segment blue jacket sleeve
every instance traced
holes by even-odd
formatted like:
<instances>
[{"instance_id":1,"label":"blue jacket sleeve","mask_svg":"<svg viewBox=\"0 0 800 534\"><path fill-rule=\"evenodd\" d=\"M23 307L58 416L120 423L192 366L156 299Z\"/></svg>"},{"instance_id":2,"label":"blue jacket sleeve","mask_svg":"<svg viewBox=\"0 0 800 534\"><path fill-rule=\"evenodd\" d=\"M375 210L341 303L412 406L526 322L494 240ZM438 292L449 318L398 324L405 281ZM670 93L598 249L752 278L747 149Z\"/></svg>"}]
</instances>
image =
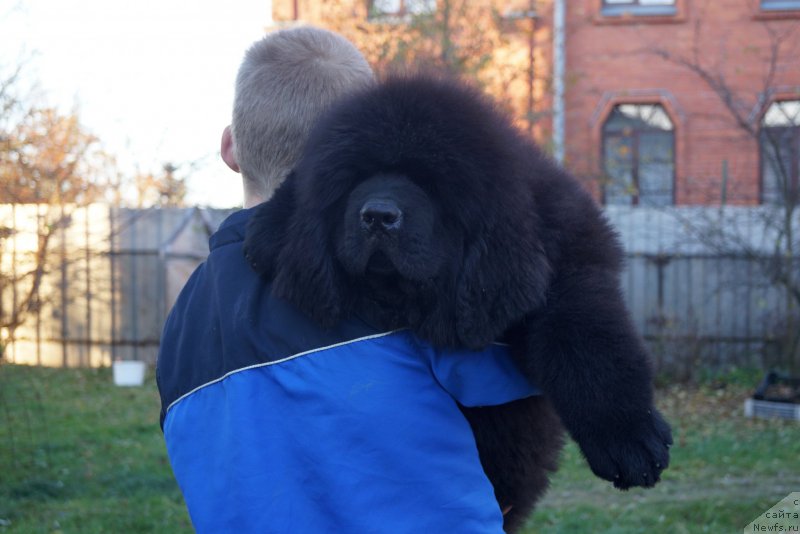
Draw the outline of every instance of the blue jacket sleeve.
<instances>
[{"instance_id":1,"label":"blue jacket sleeve","mask_svg":"<svg viewBox=\"0 0 800 534\"><path fill-rule=\"evenodd\" d=\"M485 406L502 404L542 393L518 371L512 360L507 345L494 344L481 351L474 352L461 349L433 350L432 361L433 372L440 384L462 405L468 407Z\"/></svg>"}]
</instances>

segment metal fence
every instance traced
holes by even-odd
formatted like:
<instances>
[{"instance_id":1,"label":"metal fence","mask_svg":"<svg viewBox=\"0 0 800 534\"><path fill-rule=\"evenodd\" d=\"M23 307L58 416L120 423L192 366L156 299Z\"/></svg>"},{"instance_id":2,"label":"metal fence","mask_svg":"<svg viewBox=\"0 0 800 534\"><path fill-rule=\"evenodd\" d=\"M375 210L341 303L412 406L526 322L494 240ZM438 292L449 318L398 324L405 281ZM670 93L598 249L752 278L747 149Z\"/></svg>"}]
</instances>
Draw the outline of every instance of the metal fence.
<instances>
[{"instance_id":1,"label":"metal fence","mask_svg":"<svg viewBox=\"0 0 800 534\"><path fill-rule=\"evenodd\" d=\"M10 362L60 366L99 366L117 359L155 360L161 329L167 313L188 276L207 255L207 238L230 211L195 208L135 210L94 205L69 210L66 222L52 233L46 270L37 289L37 305L27 312L21 325L3 331L4 357ZM764 229L764 208L727 208L724 212L701 208L654 209L609 207L606 214L619 231L628 256L622 283L636 325L647 341L658 367L683 375L693 375L696 369L741 365L764 366L776 341L786 305L785 294L768 281L758 260L745 254L736 246L709 246L692 231L709 222L739 227L753 249L768 255L771 234ZM29 292L38 232L51 216L44 207L0 205L0 228L9 228L0 248L0 270L7 282L0 286L0 314L8 315ZM794 264L800 278L800 260Z\"/></svg>"}]
</instances>

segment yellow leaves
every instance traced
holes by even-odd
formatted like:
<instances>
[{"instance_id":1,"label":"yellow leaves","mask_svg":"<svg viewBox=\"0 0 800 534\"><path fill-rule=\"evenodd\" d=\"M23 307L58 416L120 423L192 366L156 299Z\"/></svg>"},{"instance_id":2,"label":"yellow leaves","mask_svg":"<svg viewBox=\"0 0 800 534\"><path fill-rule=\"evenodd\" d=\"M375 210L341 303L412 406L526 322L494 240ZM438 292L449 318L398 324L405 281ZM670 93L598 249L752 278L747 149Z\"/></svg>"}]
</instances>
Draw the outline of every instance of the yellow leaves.
<instances>
[{"instance_id":1,"label":"yellow leaves","mask_svg":"<svg viewBox=\"0 0 800 534\"><path fill-rule=\"evenodd\" d=\"M436 3L436 10L415 16L368 17L367 3L351 2L324 3L320 8L319 15L321 23L352 41L380 74L409 66L443 68L471 78L520 117L534 110L525 107L528 88L524 82L529 64L527 45L530 19L521 20L522 28L509 33L508 22L501 15L507 8L507 3L494 0L469 1L465 0L441 0ZM520 50L525 52L520 57L511 53ZM508 46L512 40L515 46Z\"/></svg>"},{"instance_id":2,"label":"yellow leaves","mask_svg":"<svg viewBox=\"0 0 800 534\"><path fill-rule=\"evenodd\" d=\"M30 107L14 123L6 126L5 131L0 131L0 136L5 142L0 147L0 190L4 202L29 203L54 203L58 202L83 203L94 199L101 193L97 181L99 172L108 164L108 158L100 149L98 139L84 130L76 114L65 115L51 107Z\"/></svg>"}]
</instances>

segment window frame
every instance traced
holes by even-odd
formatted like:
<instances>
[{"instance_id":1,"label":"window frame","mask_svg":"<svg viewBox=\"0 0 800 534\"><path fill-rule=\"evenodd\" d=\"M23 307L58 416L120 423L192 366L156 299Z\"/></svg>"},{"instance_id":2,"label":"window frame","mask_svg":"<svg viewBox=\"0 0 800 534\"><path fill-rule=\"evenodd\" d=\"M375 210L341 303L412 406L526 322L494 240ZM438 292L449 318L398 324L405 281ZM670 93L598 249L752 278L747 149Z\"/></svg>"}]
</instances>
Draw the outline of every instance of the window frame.
<instances>
[{"instance_id":1,"label":"window frame","mask_svg":"<svg viewBox=\"0 0 800 534\"><path fill-rule=\"evenodd\" d=\"M677 16L679 11L678 0L672 0L672 4L652 5L643 5L640 0L631 0L626 3L616 3L605 0L600 0L600 15L604 17L622 17L631 15L637 17L673 17Z\"/></svg>"},{"instance_id":2,"label":"window frame","mask_svg":"<svg viewBox=\"0 0 800 534\"><path fill-rule=\"evenodd\" d=\"M768 126L764 124L764 120L771 107L782 102L787 102L791 101L800 103L800 98L777 98L772 100L765 106L759 122L758 139L759 163L759 203L764 204L773 204L772 199L767 197L765 170L768 162L764 145L764 137L770 131L787 131L789 136L790 158L790 165L789 178L791 182L791 189L796 201L800 200L800 114L796 118L796 123L784 126ZM779 203L781 204L786 200L779 194Z\"/></svg>"},{"instance_id":3,"label":"window frame","mask_svg":"<svg viewBox=\"0 0 800 534\"><path fill-rule=\"evenodd\" d=\"M407 20L412 17L421 16L428 16L434 14L438 7L435 1L433 3L433 10L415 13L407 10L407 0L399 0L400 8L396 12L378 11L375 8L375 0L367 0L367 16L368 20L377 21L394 21Z\"/></svg>"},{"instance_id":4,"label":"window frame","mask_svg":"<svg viewBox=\"0 0 800 534\"><path fill-rule=\"evenodd\" d=\"M641 133L669 133L672 138L672 170L670 178L670 206L676 205L677 147L678 137L676 133L676 122L665 105L659 102L641 102L619 101L614 103L600 124L600 139L601 163L603 175L606 179L612 177L608 171L606 158L607 140L611 138L628 138L623 132L606 132L606 125L616 110L622 105L647 106L659 106L672 125L672 130L664 130L656 128L635 128L631 136L632 140L631 147L631 175L632 184L635 188L635 194L630 195L631 200L630 204L607 204L607 183L603 183L601 187L601 201L604 206L613 205L619 205L635 207L642 206L639 183L639 171L640 165L639 152Z\"/></svg>"},{"instance_id":5,"label":"window frame","mask_svg":"<svg viewBox=\"0 0 800 534\"><path fill-rule=\"evenodd\" d=\"M777 13L789 11L795 11L800 10L800 0L759 0L759 8L762 12L771 13Z\"/></svg>"}]
</instances>

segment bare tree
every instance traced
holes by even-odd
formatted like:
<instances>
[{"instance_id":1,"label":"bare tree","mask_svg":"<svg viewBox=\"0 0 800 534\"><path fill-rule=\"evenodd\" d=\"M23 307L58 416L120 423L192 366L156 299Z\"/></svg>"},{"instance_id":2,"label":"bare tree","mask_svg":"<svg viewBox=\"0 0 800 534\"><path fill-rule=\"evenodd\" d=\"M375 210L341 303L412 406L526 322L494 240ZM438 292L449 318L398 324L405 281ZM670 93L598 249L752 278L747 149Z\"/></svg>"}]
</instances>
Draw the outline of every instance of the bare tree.
<instances>
[{"instance_id":1,"label":"bare tree","mask_svg":"<svg viewBox=\"0 0 800 534\"><path fill-rule=\"evenodd\" d=\"M791 109L774 100L778 73L788 65L794 65L797 55L796 44L797 24L781 24L766 20L759 23L765 34L763 71L752 76L759 84L758 88L744 89L734 81L735 55L730 55L726 42L721 42L719 54L706 54L702 45L705 18L702 9L698 14L693 30L693 41L688 53L683 54L665 46L651 43L644 52L694 73L719 100L729 120L733 121L740 132L760 148L764 181L761 193L762 206L751 211L756 223L726 208L730 192L726 162L722 162L722 183L718 208L704 210L701 216L686 217L678 214L684 226L700 244L716 252L736 255L758 265L770 285L779 290L783 298L782 309L774 311L773 322L779 344L778 364L800 372L800 192L794 166L800 164L800 151L796 137L800 128L800 105L791 104Z\"/></svg>"}]
</instances>

